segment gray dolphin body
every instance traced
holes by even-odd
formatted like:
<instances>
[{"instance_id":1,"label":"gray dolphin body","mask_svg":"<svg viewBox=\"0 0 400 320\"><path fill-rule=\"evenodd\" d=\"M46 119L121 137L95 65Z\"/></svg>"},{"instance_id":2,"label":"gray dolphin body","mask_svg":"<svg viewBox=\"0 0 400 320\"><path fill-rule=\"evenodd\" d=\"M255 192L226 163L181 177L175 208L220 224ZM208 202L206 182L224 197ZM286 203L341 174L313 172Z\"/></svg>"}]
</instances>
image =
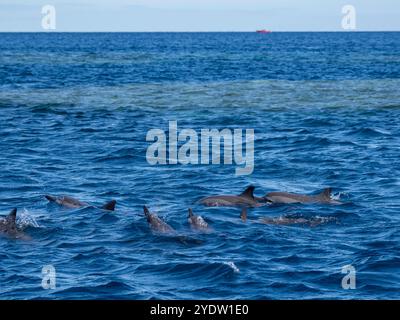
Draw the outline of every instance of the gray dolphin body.
<instances>
[{"instance_id":1,"label":"gray dolphin body","mask_svg":"<svg viewBox=\"0 0 400 320\"><path fill-rule=\"evenodd\" d=\"M79 208L91 206L89 204L76 199L68 196L61 196L57 197L55 196L47 195L45 196L48 201L56 203L67 208ZM113 200L109 202L99 208L105 210L114 211L115 209L116 202L117 201Z\"/></svg>"},{"instance_id":2,"label":"gray dolphin body","mask_svg":"<svg viewBox=\"0 0 400 320\"><path fill-rule=\"evenodd\" d=\"M263 205L255 198L253 194L255 187L253 186L248 186L245 191L238 195L219 195L207 197L200 200L200 203L206 206L215 206L236 207L257 207Z\"/></svg>"},{"instance_id":3,"label":"gray dolphin body","mask_svg":"<svg viewBox=\"0 0 400 320\"><path fill-rule=\"evenodd\" d=\"M173 233L174 229L169 225L165 222L160 219L156 214L150 212L146 206L144 206L144 214L152 230L157 231L163 233Z\"/></svg>"},{"instance_id":4,"label":"gray dolphin body","mask_svg":"<svg viewBox=\"0 0 400 320\"><path fill-rule=\"evenodd\" d=\"M341 204L341 202L331 199L331 188L326 188L328 189L324 189L322 193L315 195L306 195L298 194L283 192L273 192L267 193L264 197L265 201L267 202L279 204L303 203L313 203L336 204Z\"/></svg>"},{"instance_id":5,"label":"gray dolphin body","mask_svg":"<svg viewBox=\"0 0 400 320\"><path fill-rule=\"evenodd\" d=\"M189 212L188 217L188 221L192 228L196 230L203 231L209 231L210 229L209 225L208 224L202 217L198 215L194 215L192 209L189 208L188 210Z\"/></svg>"},{"instance_id":6,"label":"gray dolphin body","mask_svg":"<svg viewBox=\"0 0 400 320\"><path fill-rule=\"evenodd\" d=\"M264 217L259 220L259 223L271 225L280 225L284 226L289 225L306 225L312 227L313 227L335 221L337 222L337 219L333 217L310 217L312 218L296 217L283 216L279 217Z\"/></svg>"},{"instance_id":7,"label":"gray dolphin body","mask_svg":"<svg viewBox=\"0 0 400 320\"><path fill-rule=\"evenodd\" d=\"M3 218L0 218L0 234L13 239L19 239L28 240L31 238L25 234L25 233L18 229L16 222L16 219L17 209L13 209L9 214L9 215Z\"/></svg>"}]
</instances>

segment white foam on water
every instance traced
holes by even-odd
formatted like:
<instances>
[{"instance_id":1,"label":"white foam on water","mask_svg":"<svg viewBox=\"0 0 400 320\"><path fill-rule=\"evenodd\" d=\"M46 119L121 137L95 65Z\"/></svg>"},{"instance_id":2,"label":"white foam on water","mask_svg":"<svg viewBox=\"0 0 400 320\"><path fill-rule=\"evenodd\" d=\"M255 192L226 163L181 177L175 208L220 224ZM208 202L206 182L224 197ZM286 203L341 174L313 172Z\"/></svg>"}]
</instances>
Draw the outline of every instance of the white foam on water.
<instances>
[{"instance_id":1,"label":"white foam on water","mask_svg":"<svg viewBox=\"0 0 400 320\"><path fill-rule=\"evenodd\" d=\"M39 225L36 220L29 211L25 208L20 212L19 212L17 216L18 221L18 225L23 229L30 226L33 227L38 228L39 226Z\"/></svg>"},{"instance_id":2,"label":"white foam on water","mask_svg":"<svg viewBox=\"0 0 400 320\"><path fill-rule=\"evenodd\" d=\"M234 262L230 261L226 262L223 262L223 264L227 265L232 268L232 269L235 273L239 273L240 271L238 267L236 266Z\"/></svg>"},{"instance_id":3,"label":"white foam on water","mask_svg":"<svg viewBox=\"0 0 400 320\"><path fill-rule=\"evenodd\" d=\"M345 195L345 193L340 192L336 194L332 194L331 197L331 199L334 200L339 201L342 195Z\"/></svg>"},{"instance_id":4,"label":"white foam on water","mask_svg":"<svg viewBox=\"0 0 400 320\"><path fill-rule=\"evenodd\" d=\"M335 221L337 221L337 218L336 217L328 216L320 216L316 215L313 219L309 220L312 222L314 221L318 221L320 224L327 223Z\"/></svg>"}]
</instances>

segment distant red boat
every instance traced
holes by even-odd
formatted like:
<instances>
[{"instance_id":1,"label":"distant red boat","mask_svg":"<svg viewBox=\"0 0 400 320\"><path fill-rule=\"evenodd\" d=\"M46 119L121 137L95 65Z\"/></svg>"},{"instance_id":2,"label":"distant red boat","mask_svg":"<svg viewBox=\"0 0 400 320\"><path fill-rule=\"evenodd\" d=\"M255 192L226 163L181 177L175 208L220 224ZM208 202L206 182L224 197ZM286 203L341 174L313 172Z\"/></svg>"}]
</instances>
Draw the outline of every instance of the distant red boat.
<instances>
[{"instance_id":1,"label":"distant red boat","mask_svg":"<svg viewBox=\"0 0 400 320\"><path fill-rule=\"evenodd\" d=\"M256 30L257 33L270 33L273 31L269 30L264 29L260 30Z\"/></svg>"}]
</instances>

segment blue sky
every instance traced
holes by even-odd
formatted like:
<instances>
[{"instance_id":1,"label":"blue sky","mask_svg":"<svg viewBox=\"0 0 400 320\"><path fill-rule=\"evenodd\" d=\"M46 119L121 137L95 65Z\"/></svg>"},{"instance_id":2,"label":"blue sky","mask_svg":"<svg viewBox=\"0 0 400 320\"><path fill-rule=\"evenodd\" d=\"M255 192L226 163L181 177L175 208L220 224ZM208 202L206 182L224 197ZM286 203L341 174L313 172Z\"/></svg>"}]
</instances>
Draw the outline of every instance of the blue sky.
<instances>
[{"instance_id":1,"label":"blue sky","mask_svg":"<svg viewBox=\"0 0 400 320\"><path fill-rule=\"evenodd\" d=\"M319 1L303 0L108 0L0 0L0 31L43 31L41 27L41 8L45 5L53 5L56 9L56 31L253 31L262 27L276 31L341 31L342 7L347 4L353 5L356 9L357 19L357 30L361 31L382 30L400 31L400 0L323 0Z\"/></svg>"}]
</instances>

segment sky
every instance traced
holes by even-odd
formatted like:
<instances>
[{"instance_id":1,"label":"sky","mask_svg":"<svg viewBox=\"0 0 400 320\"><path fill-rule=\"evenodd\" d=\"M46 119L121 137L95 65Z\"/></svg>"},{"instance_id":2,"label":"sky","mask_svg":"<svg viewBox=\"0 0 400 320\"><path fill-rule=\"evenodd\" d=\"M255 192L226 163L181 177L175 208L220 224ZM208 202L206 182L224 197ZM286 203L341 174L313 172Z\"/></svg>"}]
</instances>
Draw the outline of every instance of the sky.
<instances>
[{"instance_id":1,"label":"sky","mask_svg":"<svg viewBox=\"0 0 400 320\"><path fill-rule=\"evenodd\" d=\"M0 0L0 32L7 32L26 31L30 32L45 31L42 26L42 6L51 5L56 9L55 31L61 32L122 31L128 32L157 31L252 31L259 29L269 29L273 31L342 31L342 7L346 5L354 6L356 14L356 31L400 31L400 0L262 0Z\"/></svg>"}]
</instances>

